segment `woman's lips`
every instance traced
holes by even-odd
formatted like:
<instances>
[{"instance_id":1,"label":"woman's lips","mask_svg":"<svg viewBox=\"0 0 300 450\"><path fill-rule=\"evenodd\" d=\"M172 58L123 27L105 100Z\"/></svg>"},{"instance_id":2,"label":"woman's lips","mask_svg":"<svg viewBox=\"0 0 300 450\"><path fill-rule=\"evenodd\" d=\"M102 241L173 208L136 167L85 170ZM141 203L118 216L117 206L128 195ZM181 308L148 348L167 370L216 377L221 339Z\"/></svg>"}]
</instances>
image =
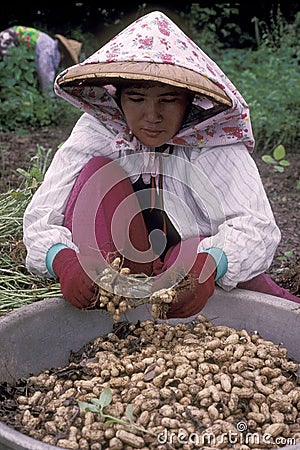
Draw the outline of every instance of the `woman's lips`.
<instances>
[{"instance_id":1,"label":"woman's lips","mask_svg":"<svg viewBox=\"0 0 300 450\"><path fill-rule=\"evenodd\" d=\"M153 137L151 138L157 137L163 132L159 130L147 129L143 128L141 131L146 135L149 137Z\"/></svg>"}]
</instances>

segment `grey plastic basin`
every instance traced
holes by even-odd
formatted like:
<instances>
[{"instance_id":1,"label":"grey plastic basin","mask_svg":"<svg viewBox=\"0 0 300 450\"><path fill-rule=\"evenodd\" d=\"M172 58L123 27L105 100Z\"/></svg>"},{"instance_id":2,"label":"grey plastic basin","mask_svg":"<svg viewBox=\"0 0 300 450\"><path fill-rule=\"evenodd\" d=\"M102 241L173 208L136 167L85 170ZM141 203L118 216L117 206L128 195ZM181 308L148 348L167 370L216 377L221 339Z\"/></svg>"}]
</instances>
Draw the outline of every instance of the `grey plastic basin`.
<instances>
[{"instance_id":1,"label":"grey plastic basin","mask_svg":"<svg viewBox=\"0 0 300 450\"><path fill-rule=\"evenodd\" d=\"M32 374L37 374L44 369L66 365L71 350L78 351L84 344L98 336L108 333L112 329L113 323L112 317L106 313L98 311L81 311L71 306L61 298L44 300L24 307L0 318L0 383L5 381L12 382L21 377L26 377ZM208 302L202 313L215 324L223 324L239 329L245 328L250 332L256 330L266 339L282 345L288 349L290 355L300 361L300 305L271 296L238 289L228 293L217 288L215 293ZM59 447L43 443L18 432L0 422L0 450L53 450ZM125 318L135 323L138 320L152 319L149 308L142 306L127 314ZM280 448L287 450L300 450L300 444Z\"/></svg>"}]
</instances>

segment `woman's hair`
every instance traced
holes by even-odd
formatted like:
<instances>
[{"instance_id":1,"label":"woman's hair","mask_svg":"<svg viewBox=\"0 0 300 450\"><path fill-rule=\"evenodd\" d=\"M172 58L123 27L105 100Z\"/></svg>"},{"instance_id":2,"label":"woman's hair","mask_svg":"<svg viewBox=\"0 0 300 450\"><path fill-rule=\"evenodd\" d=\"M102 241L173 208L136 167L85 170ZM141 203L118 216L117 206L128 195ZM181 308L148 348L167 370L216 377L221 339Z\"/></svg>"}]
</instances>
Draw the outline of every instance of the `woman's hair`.
<instances>
[{"instance_id":1,"label":"woman's hair","mask_svg":"<svg viewBox=\"0 0 300 450\"><path fill-rule=\"evenodd\" d=\"M167 84L156 81L150 80L123 80L116 83L114 84L115 90L116 88L115 95L116 99L119 105L120 105L120 99L122 90L126 88L143 88L147 89L156 86L167 86ZM186 92L191 100L190 99L191 104L194 97L194 95L190 90L182 88L175 88Z\"/></svg>"}]
</instances>

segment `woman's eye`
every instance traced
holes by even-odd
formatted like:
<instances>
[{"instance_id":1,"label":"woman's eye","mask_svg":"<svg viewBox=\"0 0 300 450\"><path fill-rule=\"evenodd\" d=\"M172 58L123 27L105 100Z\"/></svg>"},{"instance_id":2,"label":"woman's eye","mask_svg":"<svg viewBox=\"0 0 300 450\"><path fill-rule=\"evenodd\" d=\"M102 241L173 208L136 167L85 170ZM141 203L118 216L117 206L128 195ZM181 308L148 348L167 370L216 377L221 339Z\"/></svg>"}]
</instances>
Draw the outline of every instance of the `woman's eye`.
<instances>
[{"instance_id":1,"label":"woman's eye","mask_svg":"<svg viewBox=\"0 0 300 450\"><path fill-rule=\"evenodd\" d=\"M144 100L143 97L128 97L129 100L133 102L142 102Z\"/></svg>"},{"instance_id":2,"label":"woman's eye","mask_svg":"<svg viewBox=\"0 0 300 450\"><path fill-rule=\"evenodd\" d=\"M165 98L161 100L166 103L171 103L176 101L176 98Z\"/></svg>"},{"instance_id":3,"label":"woman's eye","mask_svg":"<svg viewBox=\"0 0 300 450\"><path fill-rule=\"evenodd\" d=\"M128 100L132 102L138 103L146 101L145 97L141 96L139 96L133 95L135 96L128 95ZM176 97L163 97L157 100L160 103L174 103L176 102L178 98Z\"/></svg>"}]
</instances>

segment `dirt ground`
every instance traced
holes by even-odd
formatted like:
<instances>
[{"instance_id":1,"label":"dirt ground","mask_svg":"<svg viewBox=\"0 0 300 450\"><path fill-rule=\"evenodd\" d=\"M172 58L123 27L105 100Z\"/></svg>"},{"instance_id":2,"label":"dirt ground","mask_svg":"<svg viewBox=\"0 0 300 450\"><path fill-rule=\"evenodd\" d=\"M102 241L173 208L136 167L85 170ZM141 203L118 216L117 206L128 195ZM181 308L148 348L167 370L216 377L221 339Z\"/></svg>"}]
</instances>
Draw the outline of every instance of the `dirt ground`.
<instances>
[{"instance_id":1,"label":"dirt ground","mask_svg":"<svg viewBox=\"0 0 300 450\"><path fill-rule=\"evenodd\" d=\"M292 153L287 149L287 158L291 165L285 168L283 173L276 172L272 166L265 163L261 160L261 155L255 153L254 158L257 164L278 225L282 233L282 239L275 255L273 263L268 272L275 282L300 297L300 238L299 234L300 212L300 191L297 187L297 182L299 178L300 154ZM73 125L68 127L47 127L36 130L31 130L25 134L20 135L16 132L0 133L0 192L5 192L9 189L18 187L23 177L15 170L19 168L28 169L31 164L30 160L37 153L37 145L46 150L52 149L51 155L53 156L59 145L63 143L69 135Z\"/></svg>"}]
</instances>

